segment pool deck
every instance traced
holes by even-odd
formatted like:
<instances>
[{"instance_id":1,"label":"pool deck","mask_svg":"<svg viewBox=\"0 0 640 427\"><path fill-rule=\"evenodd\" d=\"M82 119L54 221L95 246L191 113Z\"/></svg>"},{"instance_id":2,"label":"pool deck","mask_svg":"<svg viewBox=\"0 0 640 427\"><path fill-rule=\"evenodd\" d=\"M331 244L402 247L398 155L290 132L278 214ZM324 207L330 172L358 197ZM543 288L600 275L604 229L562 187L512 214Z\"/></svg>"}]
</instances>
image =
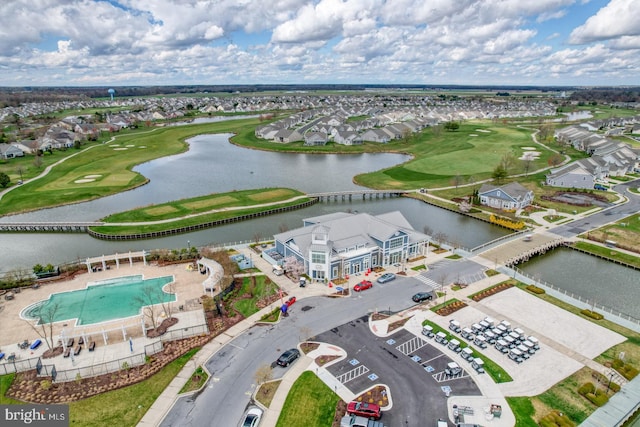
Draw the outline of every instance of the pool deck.
<instances>
[{"instance_id":1,"label":"pool deck","mask_svg":"<svg viewBox=\"0 0 640 427\"><path fill-rule=\"evenodd\" d=\"M203 295L202 281L207 277L199 274L198 270L188 270L185 264L178 264L162 267L140 263L129 264L122 263L120 267L98 272L79 274L73 280L44 284L37 289L27 288L16 294L14 300L0 300L0 325L2 325L2 333L0 337L0 350L8 355L14 353L18 359L34 358L48 349L45 342L33 351L28 349L22 350L17 345L25 340L32 342L40 338L29 322L20 318L21 311L28 306L41 300L46 299L53 293L83 289L91 282L117 277L142 274L145 279L170 275L175 276L175 288L177 300L173 305L178 315L189 312L192 300L197 299ZM54 337L58 337L64 327L66 336L84 333L93 337L97 344L96 351L104 345L101 335L103 330L126 327L135 340L147 340L142 336L141 319L137 317L112 321L99 324L74 327L74 321L55 323L54 328ZM114 345L121 343L129 352L129 343L121 337L111 338L109 344ZM191 316L185 315L183 320L194 324L202 324L204 319L191 320ZM179 305L186 307L184 312L178 310ZM88 350L81 353L86 358ZM136 326L138 334L132 333ZM197 313L202 313L198 306ZM120 351L114 347L115 352Z\"/></svg>"}]
</instances>

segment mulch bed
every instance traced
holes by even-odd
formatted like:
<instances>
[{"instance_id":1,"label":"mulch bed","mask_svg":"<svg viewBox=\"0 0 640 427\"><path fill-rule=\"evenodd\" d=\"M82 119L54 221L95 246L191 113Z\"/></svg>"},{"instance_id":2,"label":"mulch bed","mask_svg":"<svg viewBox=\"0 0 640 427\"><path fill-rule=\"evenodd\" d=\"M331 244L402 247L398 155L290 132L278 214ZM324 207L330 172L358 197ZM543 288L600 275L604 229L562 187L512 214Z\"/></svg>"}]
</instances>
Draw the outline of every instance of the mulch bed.
<instances>
[{"instance_id":1,"label":"mulch bed","mask_svg":"<svg viewBox=\"0 0 640 427\"><path fill-rule=\"evenodd\" d=\"M209 335L203 335L180 340L165 342L162 351L150 357L147 363L143 365L120 370L120 371L89 378L79 378L74 381L63 383L51 383L50 377L38 377L35 369L17 374L6 395L14 399L26 402L46 404L72 402L131 385L146 379L180 356L192 349L206 344L213 336Z\"/></svg>"},{"instance_id":2,"label":"mulch bed","mask_svg":"<svg viewBox=\"0 0 640 427\"><path fill-rule=\"evenodd\" d=\"M163 320L160 325L155 328L151 329L147 331L147 338L156 338L161 336L165 334L168 328L178 323L178 318L172 317Z\"/></svg>"},{"instance_id":3,"label":"mulch bed","mask_svg":"<svg viewBox=\"0 0 640 427\"><path fill-rule=\"evenodd\" d=\"M473 296L472 299L477 302L483 299L491 296L497 293L505 290L510 288L514 286L512 283L504 283L495 286L480 293Z\"/></svg>"},{"instance_id":4,"label":"mulch bed","mask_svg":"<svg viewBox=\"0 0 640 427\"><path fill-rule=\"evenodd\" d=\"M342 356L336 355L322 355L317 357L316 356L315 363L319 366L323 366L328 363L341 357Z\"/></svg>"},{"instance_id":5,"label":"mulch bed","mask_svg":"<svg viewBox=\"0 0 640 427\"><path fill-rule=\"evenodd\" d=\"M448 305L437 310L436 313L442 316L446 316L451 314L467 306L467 304L461 301L456 301Z\"/></svg>"},{"instance_id":6,"label":"mulch bed","mask_svg":"<svg viewBox=\"0 0 640 427\"><path fill-rule=\"evenodd\" d=\"M391 332L404 326L404 324L408 322L409 319L407 317L406 319L402 319L389 324L388 327L387 332Z\"/></svg>"},{"instance_id":7,"label":"mulch bed","mask_svg":"<svg viewBox=\"0 0 640 427\"><path fill-rule=\"evenodd\" d=\"M300 344L300 347L303 353L306 354L310 353L312 351L317 349L320 345L319 343L305 342Z\"/></svg>"}]
</instances>

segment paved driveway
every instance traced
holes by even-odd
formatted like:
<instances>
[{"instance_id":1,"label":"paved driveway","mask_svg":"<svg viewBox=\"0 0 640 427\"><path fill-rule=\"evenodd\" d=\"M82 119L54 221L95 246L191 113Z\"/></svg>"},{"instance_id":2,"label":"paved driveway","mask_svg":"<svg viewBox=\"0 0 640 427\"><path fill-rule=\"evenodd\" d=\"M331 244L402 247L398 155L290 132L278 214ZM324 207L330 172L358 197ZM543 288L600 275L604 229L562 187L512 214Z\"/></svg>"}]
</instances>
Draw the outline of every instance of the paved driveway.
<instances>
[{"instance_id":1,"label":"paved driveway","mask_svg":"<svg viewBox=\"0 0 640 427\"><path fill-rule=\"evenodd\" d=\"M415 335L403 329L387 337L379 337L370 332L366 315L316 336L315 340L342 347L347 353L347 357L339 362L329 366L327 370L357 396L377 384L386 384L389 388L393 405L390 411L385 411L383 418L384 423L391 426L410 425L435 425L435 421L439 418L447 419L447 392L460 396L481 394L474 382L465 371L460 375L451 378L444 374L444 370L451 359L441 352L439 344ZM460 360L453 360L465 369L469 367Z\"/></svg>"}]
</instances>

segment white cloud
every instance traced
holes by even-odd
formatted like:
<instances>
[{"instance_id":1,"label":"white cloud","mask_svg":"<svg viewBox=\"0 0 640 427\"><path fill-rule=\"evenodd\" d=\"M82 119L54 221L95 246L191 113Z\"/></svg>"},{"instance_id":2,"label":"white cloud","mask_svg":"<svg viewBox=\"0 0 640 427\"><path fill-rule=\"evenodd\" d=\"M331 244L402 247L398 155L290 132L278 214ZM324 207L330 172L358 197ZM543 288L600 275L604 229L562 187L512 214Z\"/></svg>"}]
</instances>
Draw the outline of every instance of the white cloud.
<instances>
[{"instance_id":1,"label":"white cloud","mask_svg":"<svg viewBox=\"0 0 640 427\"><path fill-rule=\"evenodd\" d=\"M623 36L636 36L640 35L640 26L638 23L638 4L637 0L610 0L612 1L587 20L585 24L573 30L568 41L573 44L582 44L597 41L612 39Z\"/></svg>"},{"instance_id":2,"label":"white cloud","mask_svg":"<svg viewBox=\"0 0 640 427\"><path fill-rule=\"evenodd\" d=\"M570 49L556 48L566 42L559 31L541 40L535 36L546 33L539 24L554 19L564 26L571 22L570 15L584 0L139 0L101 1L93 0L6 0L0 11L0 85L61 84L184 84L280 82L463 83L566 84L570 82L598 83L598 77L615 79L616 84L630 84L640 81L640 30L624 7L632 0L613 0L573 32L569 42L585 44Z\"/></svg>"}]
</instances>

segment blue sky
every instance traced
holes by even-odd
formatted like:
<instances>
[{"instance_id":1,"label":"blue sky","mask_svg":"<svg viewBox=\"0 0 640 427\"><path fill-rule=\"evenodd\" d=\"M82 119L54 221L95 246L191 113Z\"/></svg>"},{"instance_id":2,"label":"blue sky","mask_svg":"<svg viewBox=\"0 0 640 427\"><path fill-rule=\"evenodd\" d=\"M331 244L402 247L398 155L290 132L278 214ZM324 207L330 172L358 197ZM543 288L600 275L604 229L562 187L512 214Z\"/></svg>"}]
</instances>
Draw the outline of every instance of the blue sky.
<instances>
[{"instance_id":1,"label":"blue sky","mask_svg":"<svg viewBox=\"0 0 640 427\"><path fill-rule=\"evenodd\" d=\"M532 85L637 85L640 80L640 25L636 20L639 0L199 0L6 0L0 11L0 86L44 86L48 85L97 86L197 84L318 83Z\"/></svg>"}]
</instances>

